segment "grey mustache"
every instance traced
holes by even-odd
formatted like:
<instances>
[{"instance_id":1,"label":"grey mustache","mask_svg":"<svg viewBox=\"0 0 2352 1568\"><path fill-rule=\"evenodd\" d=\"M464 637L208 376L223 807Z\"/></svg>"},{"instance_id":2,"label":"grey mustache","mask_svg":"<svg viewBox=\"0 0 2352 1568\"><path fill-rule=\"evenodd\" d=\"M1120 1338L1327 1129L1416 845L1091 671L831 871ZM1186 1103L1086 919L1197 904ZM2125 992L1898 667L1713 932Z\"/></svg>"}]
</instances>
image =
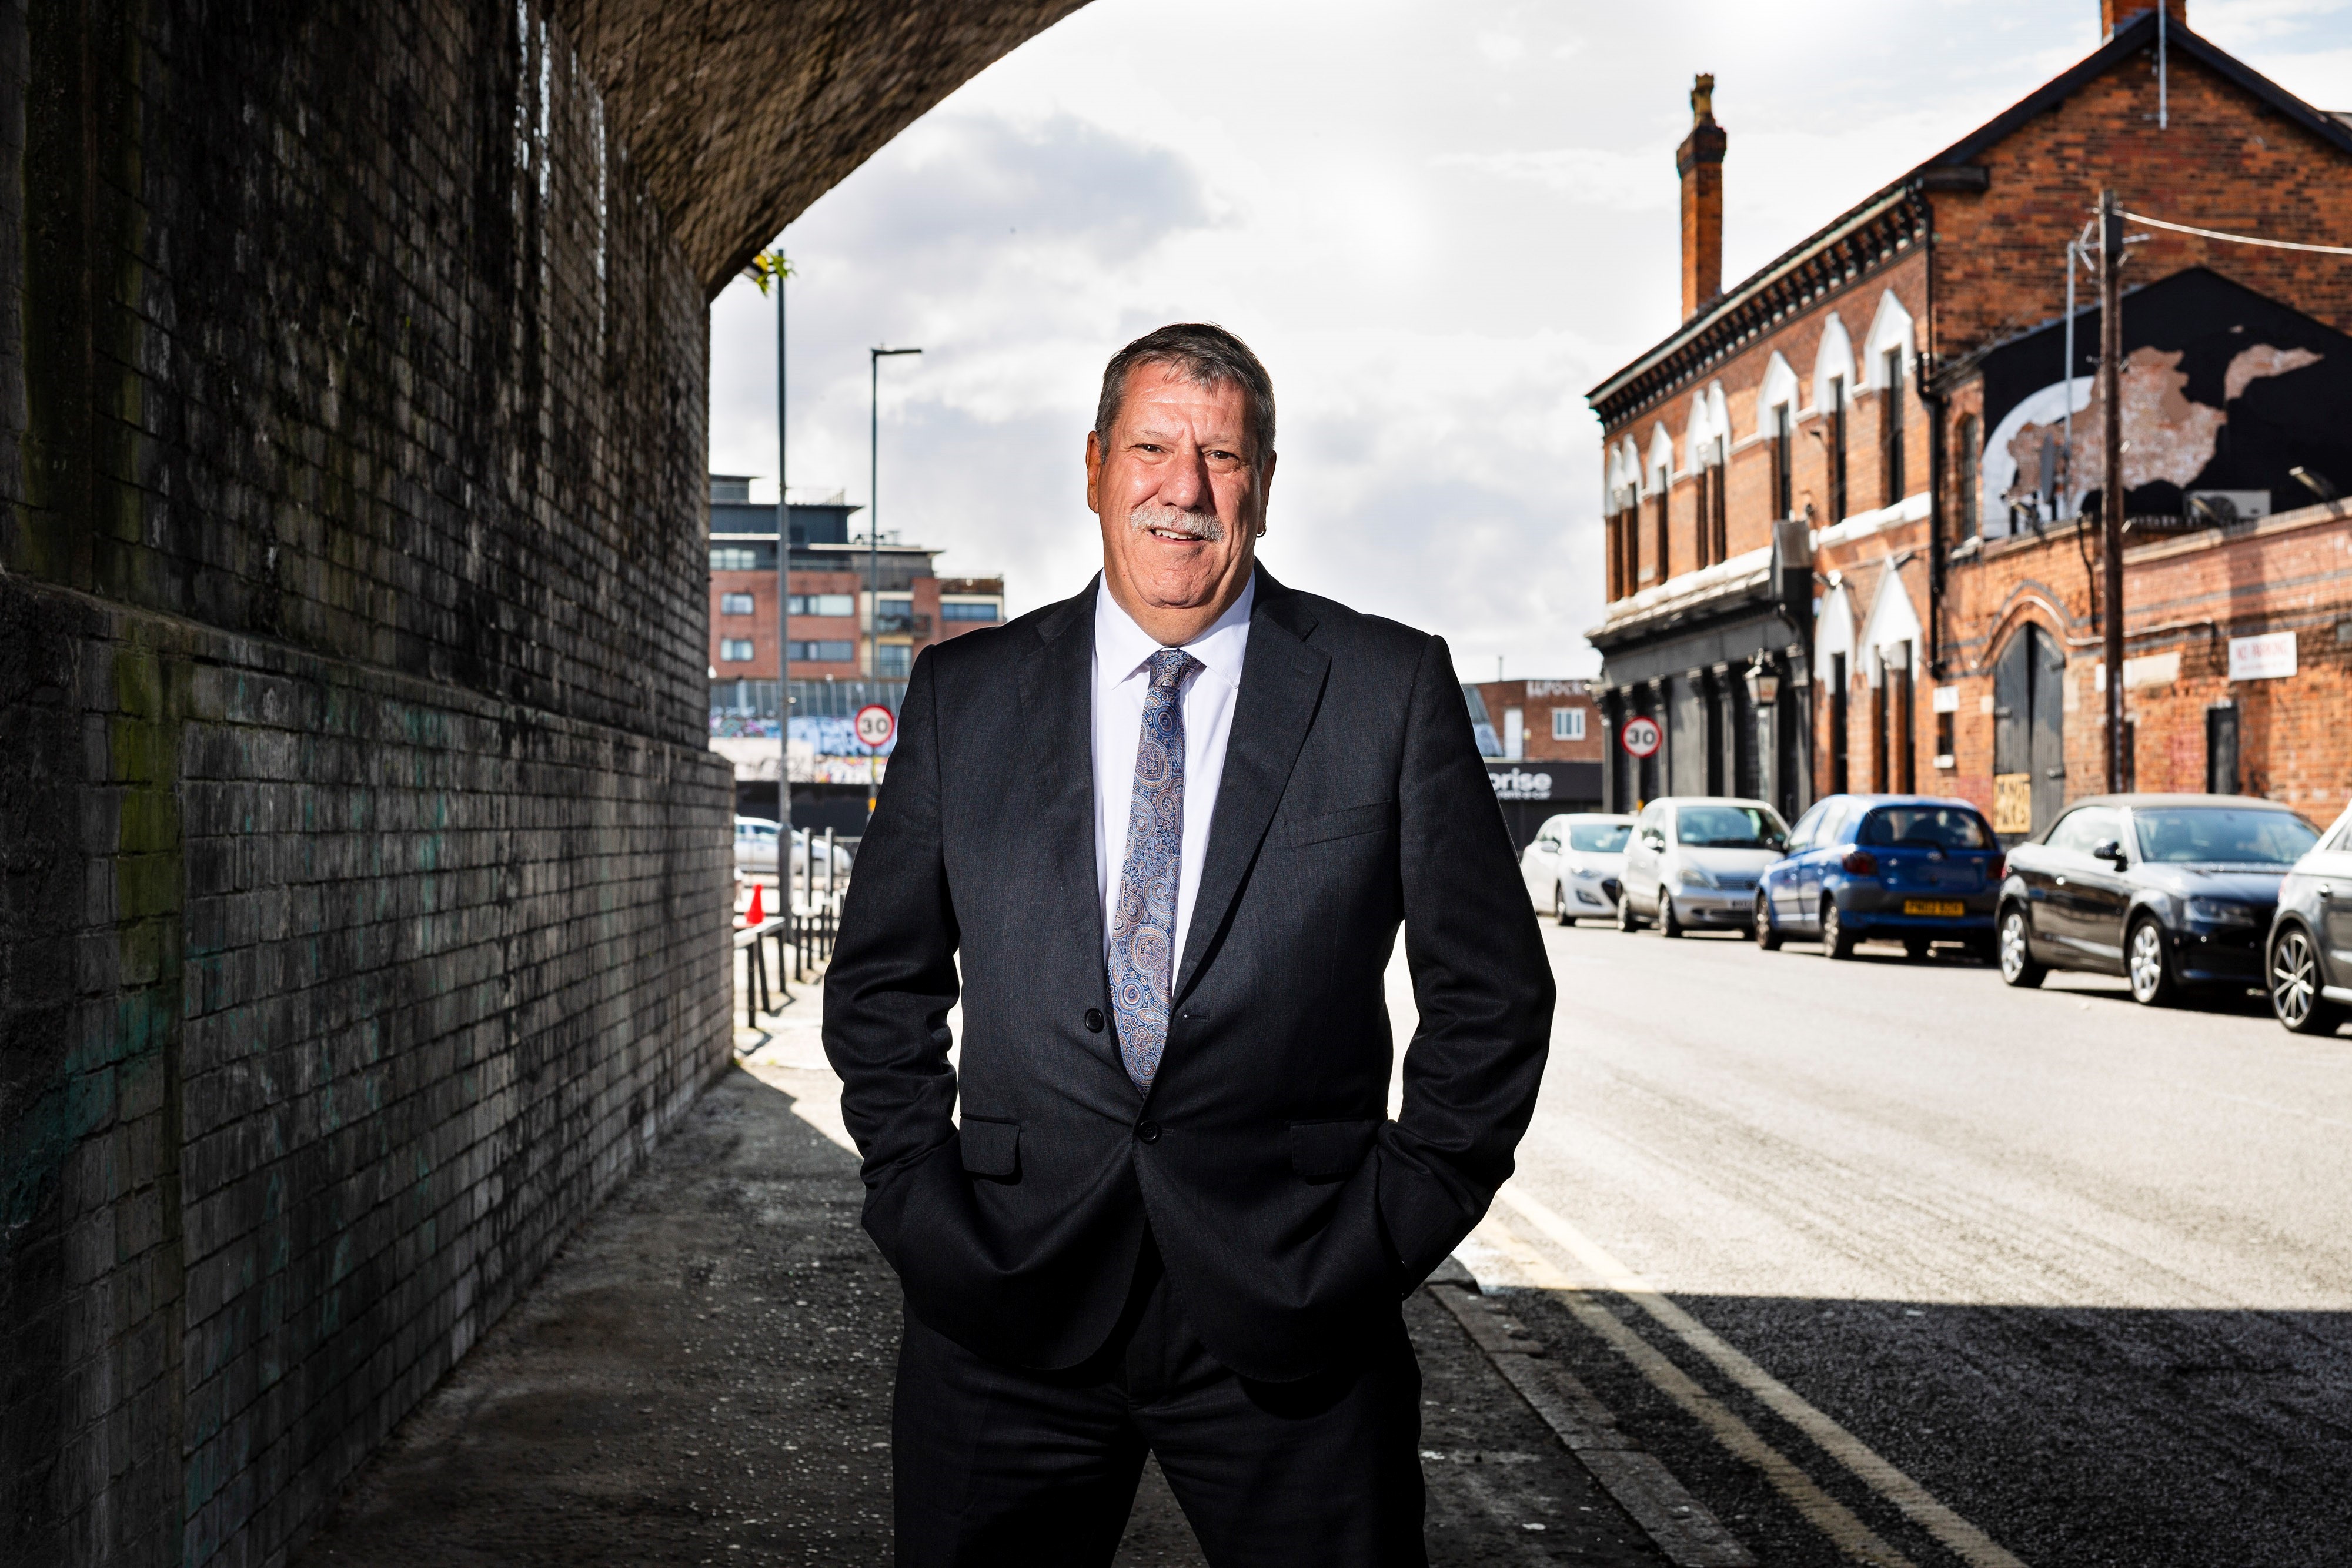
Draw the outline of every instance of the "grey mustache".
<instances>
[{"instance_id":1,"label":"grey mustache","mask_svg":"<svg viewBox=\"0 0 2352 1568\"><path fill-rule=\"evenodd\" d=\"M1225 536L1222 521L1213 513L1182 511L1172 507L1144 505L1132 509L1129 518L1129 527L1139 531L1162 530L1209 542L1220 541Z\"/></svg>"}]
</instances>

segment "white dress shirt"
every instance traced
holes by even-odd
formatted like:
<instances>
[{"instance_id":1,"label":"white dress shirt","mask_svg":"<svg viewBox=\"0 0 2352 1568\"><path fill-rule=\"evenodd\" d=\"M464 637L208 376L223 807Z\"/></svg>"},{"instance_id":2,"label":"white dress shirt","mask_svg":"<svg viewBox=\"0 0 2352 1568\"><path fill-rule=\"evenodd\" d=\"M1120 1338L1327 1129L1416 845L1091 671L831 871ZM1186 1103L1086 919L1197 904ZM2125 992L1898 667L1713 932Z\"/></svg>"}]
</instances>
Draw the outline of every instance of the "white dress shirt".
<instances>
[{"instance_id":1,"label":"white dress shirt","mask_svg":"<svg viewBox=\"0 0 2352 1568\"><path fill-rule=\"evenodd\" d=\"M1098 583L1094 633L1092 727L1096 857L1106 951L1124 860L1150 658L1162 646L1118 605L1105 583ZM1186 674L1181 691L1185 739L1180 869L1172 939L1180 971L1227 750L1234 703L1241 679L1255 592L1255 570L1237 601L1206 630L1181 647L1203 666Z\"/></svg>"}]
</instances>

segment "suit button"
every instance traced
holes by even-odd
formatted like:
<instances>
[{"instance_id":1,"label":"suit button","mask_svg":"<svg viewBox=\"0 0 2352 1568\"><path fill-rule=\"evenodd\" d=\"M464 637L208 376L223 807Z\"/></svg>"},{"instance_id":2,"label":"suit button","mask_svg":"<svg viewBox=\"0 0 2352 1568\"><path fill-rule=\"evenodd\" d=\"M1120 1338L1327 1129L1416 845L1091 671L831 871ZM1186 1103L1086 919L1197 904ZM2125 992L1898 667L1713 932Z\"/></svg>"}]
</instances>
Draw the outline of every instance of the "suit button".
<instances>
[{"instance_id":1,"label":"suit button","mask_svg":"<svg viewBox=\"0 0 2352 1568\"><path fill-rule=\"evenodd\" d=\"M1135 1135L1141 1142L1148 1145L1158 1143L1160 1135L1160 1127L1155 1121L1146 1120L1138 1124L1135 1130Z\"/></svg>"},{"instance_id":2,"label":"suit button","mask_svg":"<svg viewBox=\"0 0 2352 1568\"><path fill-rule=\"evenodd\" d=\"M1089 1008L1083 1015L1084 1027L1090 1032L1101 1032L1105 1026L1105 1016L1099 1009Z\"/></svg>"}]
</instances>

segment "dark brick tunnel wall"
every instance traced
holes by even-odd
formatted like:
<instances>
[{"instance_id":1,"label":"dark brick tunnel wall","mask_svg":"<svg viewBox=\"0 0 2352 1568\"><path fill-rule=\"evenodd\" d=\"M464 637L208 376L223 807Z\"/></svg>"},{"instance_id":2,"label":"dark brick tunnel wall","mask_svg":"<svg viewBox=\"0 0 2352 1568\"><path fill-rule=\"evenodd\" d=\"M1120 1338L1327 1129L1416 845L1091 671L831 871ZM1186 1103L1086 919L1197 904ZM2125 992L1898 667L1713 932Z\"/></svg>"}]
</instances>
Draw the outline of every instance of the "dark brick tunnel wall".
<instances>
[{"instance_id":1,"label":"dark brick tunnel wall","mask_svg":"<svg viewBox=\"0 0 2352 1568\"><path fill-rule=\"evenodd\" d=\"M396 1419L444 1373L726 1060L727 774L703 739L705 283L671 236L562 36L534 5L0 1L0 1563L278 1562Z\"/></svg>"}]
</instances>

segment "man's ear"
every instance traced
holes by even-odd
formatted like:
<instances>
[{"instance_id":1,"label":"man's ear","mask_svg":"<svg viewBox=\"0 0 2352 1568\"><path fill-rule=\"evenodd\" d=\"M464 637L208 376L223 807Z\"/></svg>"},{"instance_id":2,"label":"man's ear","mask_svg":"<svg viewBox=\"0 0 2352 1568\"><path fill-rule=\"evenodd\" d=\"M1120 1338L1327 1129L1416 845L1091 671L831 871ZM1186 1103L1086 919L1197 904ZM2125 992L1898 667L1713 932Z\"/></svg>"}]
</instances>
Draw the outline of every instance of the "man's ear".
<instances>
[{"instance_id":1,"label":"man's ear","mask_svg":"<svg viewBox=\"0 0 2352 1568\"><path fill-rule=\"evenodd\" d=\"M1099 493L1099 479L1102 464L1102 451L1097 433L1090 429L1087 434L1085 445L1086 500L1089 510L1098 515L1101 509Z\"/></svg>"},{"instance_id":2,"label":"man's ear","mask_svg":"<svg viewBox=\"0 0 2352 1568\"><path fill-rule=\"evenodd\" d=\"M1261 538L1266 531L1271 491L1278 454L1269 451L1265 456L1257 481L1259 514L1256 533Z\"/></svg>"}]
</instances>

